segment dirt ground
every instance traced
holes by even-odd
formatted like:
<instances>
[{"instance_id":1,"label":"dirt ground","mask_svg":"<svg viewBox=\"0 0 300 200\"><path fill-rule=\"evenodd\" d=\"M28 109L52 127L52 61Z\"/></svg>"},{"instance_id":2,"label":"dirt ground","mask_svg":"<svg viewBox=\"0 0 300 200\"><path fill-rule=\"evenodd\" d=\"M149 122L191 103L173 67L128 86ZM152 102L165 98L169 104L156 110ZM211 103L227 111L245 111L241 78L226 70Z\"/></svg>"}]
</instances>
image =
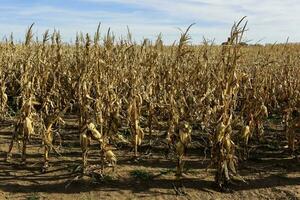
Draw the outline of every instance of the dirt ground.
<instances>
[{"instance_id":1,"label":"dirt ground","mask_svg":"<svg viewBox=\"0 0 300 200\"><path fill-rule=\"evenodd\" d=\"M186 195L177 195L174 187L176 183L174 174L175 162L165 158L163 145L155 145L159 148L153 148L151 156L142 154L140 161L132 161L133 154L128 147L124 147L117 151L118 162L114 173L111 168L106 168L106 176L101 179L97 176L89 177L80 177L79 167L81 163L81 151L79 143L79 134L73 120L69 119L61 132L63 144L59 151L62 155L51 154L50 170L46 173L41 173L42 159L43 150L40 139L36 138L32 139L28 149L27 164L24 166L20 165L20 154L17 146L14 147L12 160L8 163L4 160L13 128L10 123L2 123L0 131L0 199L10 199L39 200L46 199L57 200L64 199L68 200L119 199L201 199L232 199L300 199L300 162L289 155L283 147L284 140L279 144L270 142L258 147L251 153L248 161L239 163L239 173L247 182L237 181L232 187L234 191L230 193L220 193L214 186L214 169L206 169L209 164L209 154L206 159L204 150L195 145L188 152L185 167L185 176L182 181L185 188ZM89 165L98 167L100 163L99 153L94 145L89 155ZM276 135L280 138L284 133L272 130L272 136ZM145 151L146 147L140 151Z\"/></svg>"}]
</instances>

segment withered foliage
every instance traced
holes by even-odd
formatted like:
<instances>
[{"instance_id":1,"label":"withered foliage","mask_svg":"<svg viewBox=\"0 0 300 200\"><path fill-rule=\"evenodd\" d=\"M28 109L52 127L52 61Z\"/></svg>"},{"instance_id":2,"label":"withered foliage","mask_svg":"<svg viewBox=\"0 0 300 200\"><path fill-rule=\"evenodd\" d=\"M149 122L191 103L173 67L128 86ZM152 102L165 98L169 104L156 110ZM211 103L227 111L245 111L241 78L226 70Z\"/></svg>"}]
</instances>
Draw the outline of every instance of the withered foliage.
<instances>
[{"instance_id":1,"label":"withered foliage","mask_svg":"<svg viewBox=\"0 0 300 200\"><path fill-rule=\"evenodd\" d=\"M149 146L160 144L156 142L160 139L165 142L177 161L177 177L182 176L187 148L194 142L193 135L197 135L196 140L205 141L205 149L210 149L212 165L216 170L216 183L221 188L225 187L237 173L238 160L246 159L249 153L247 147L253 140L260 141L264 139L264 130L268 116L280 116L286 131L287 145L293 153L298 148L300 111L300 46L295 44L261 45L244 45L243 36L246 32L246 24L244 18L233 26L228 40L222 46L211 44L205 40L201 45L190 45L189 28L182 33L180 39L171 46L164 45L161 35L153 42L145 39L140 45L133 41L130 32L127 38L117 40L110 30L103 36L100 32L100 24L93 38L88 34L78 34L75 43L62 43L59 31L45 32L41 41L35 40L31 25L26 34L24 43L15 43L12 36L0 44L0 113L2 121L17 115L17 122L8 153L9 160L14 141L23 142L23 161L26 161L26 145L32 135L39 135L42 139L45 150L43 171L48 168L49 150L57 151L53 143L53 136L59 136L59 131L54 131L63 121L64 115L71 113L79 117L78 127L83 155L83 169L87 166L87 153L92 139L99 144L103 171L105 164L105 160L114 166L117 160L114 150L118 143L124 143L134 149L134 157L139 157L138 147L146 143L145 138L149 136ZM125 128L129 131L129 135L123 134ZM161 133L166 133L164 138L160 137Z\"/></svg>"}]
</instances>

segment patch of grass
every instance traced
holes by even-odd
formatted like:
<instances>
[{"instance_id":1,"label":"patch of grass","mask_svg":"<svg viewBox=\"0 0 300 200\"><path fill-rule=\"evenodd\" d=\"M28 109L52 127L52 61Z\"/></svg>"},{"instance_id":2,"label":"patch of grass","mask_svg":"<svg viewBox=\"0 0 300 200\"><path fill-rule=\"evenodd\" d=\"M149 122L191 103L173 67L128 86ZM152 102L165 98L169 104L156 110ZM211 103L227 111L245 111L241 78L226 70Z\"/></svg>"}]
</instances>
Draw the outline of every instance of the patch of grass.
<instances>
[{"instance_id":1,"label":"patch of grass","mask_svg":"<svg viewBox=\"0 0 300 200\"><path fill-rule=\"evenodd\" d=\"M114 179L116 178L111 175L107 174L105 175L104 175L102 179L103 179L104 182L110 182L114 180L116 180Z\"/></svg>"},{"instance_id":2,"label":"patch of grass","mask_svg":"<svg viewBox=\"0 0 300 200\"><path fill-rule=\"evenodd\" d=\"M153 174L144 170L134 170L130 172L130 175L135 178L141 180L145 181L152 180L154 176Z\"/></svg>"}]
</instances>

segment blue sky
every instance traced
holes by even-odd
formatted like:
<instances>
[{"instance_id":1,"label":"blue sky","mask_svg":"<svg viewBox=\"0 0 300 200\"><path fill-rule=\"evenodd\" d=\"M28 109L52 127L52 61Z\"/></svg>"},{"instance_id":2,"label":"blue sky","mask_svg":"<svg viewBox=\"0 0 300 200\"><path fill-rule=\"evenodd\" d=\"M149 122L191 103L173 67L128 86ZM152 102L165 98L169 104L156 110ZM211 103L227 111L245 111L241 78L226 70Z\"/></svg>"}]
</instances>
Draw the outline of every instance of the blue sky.
<instances>
[{"instance_id":1,"label":"blue sky","mask_svg":"<svg viewBox=\"0 0 300 200\"><path fill-rule=\"evenodd\" d=\"M254 43L260 40L264 43L283 42L289 37L291 42L300 42L300 0L233 0L229 1L225 0L110 0L7 0L1 0L0 9L0 38L13 32L16 39L23 40L26 29L29 25L34 22L34 32L38 37L47 29L51 30L58 29L62 34L63 40L67 42L73 40L77 32L94 33L100 21L102 25L101 31L103 35L109 27L117 36L126 35L128 26L133 35L134 39L138 42L145 38L154 39L160 33L162 33L164 41L169 44L178 39L180 34L178 28L185 29L190 23L197 23L192 28L190 32L193 43L200 43L203 37L220 42L225 41L233 23L243 16L247 16L249 30L246 34L246 40L250 40Z\"/></svg>"}]
</instances>

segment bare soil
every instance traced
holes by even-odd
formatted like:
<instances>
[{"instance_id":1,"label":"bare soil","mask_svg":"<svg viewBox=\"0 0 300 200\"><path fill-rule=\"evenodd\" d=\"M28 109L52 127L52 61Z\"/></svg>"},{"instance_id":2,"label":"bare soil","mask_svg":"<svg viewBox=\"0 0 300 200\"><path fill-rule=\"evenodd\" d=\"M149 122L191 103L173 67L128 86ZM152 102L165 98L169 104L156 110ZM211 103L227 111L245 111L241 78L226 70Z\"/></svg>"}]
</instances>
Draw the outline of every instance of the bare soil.
<instances>
[{"instance_id":1,"label":"bare soil","mask_svg":"<svg viewBox=\"0 0 300 200\"><path fill-rule=\"evenodd\" d=\"M14 155L10 162L4 161L13 128L11 123L2 123L0 133L0 199L22 199L27 200L58 199L74 200L111 199L194 199L239 199L300 199L300 161L289 155L284 147L285 143L282 130L268 130L265 143L256 147L251 153L248 160L239 163L239 173L247 182L235 181L232 187L233 193L221 193L214 187L214 169L207 169L209 162L209 151L206 158L204 149L197 146L196 141L188 152L185 167L185 176L182 180L185 189L186 195L177 195L174 186L178 183L174 177L175 162L164 157L165 146L157 140L150 156L143 153L147 150L146 146L141 148L141 157L139 161L132 160L133 154L129 147L125 146L116 151L118 162L114 173L111 168L106 167L106 176L100 179L96 176L80 176L79 168L81 164L81 151L79 143L79 133L74 119L68 119L61 133L63 143L59 151L62 155L51 154L50 170L41 174L41 169L43 158L43 150L40 139L33 137L28 148L27 165L20 165L21 156L16 145L13 151ZM99 152L94 144L89 155L89 164L95 167L99 166L100 162ZM278 144L268 140L268 135L277 137Z\"/></svg>"}]
</instances>

